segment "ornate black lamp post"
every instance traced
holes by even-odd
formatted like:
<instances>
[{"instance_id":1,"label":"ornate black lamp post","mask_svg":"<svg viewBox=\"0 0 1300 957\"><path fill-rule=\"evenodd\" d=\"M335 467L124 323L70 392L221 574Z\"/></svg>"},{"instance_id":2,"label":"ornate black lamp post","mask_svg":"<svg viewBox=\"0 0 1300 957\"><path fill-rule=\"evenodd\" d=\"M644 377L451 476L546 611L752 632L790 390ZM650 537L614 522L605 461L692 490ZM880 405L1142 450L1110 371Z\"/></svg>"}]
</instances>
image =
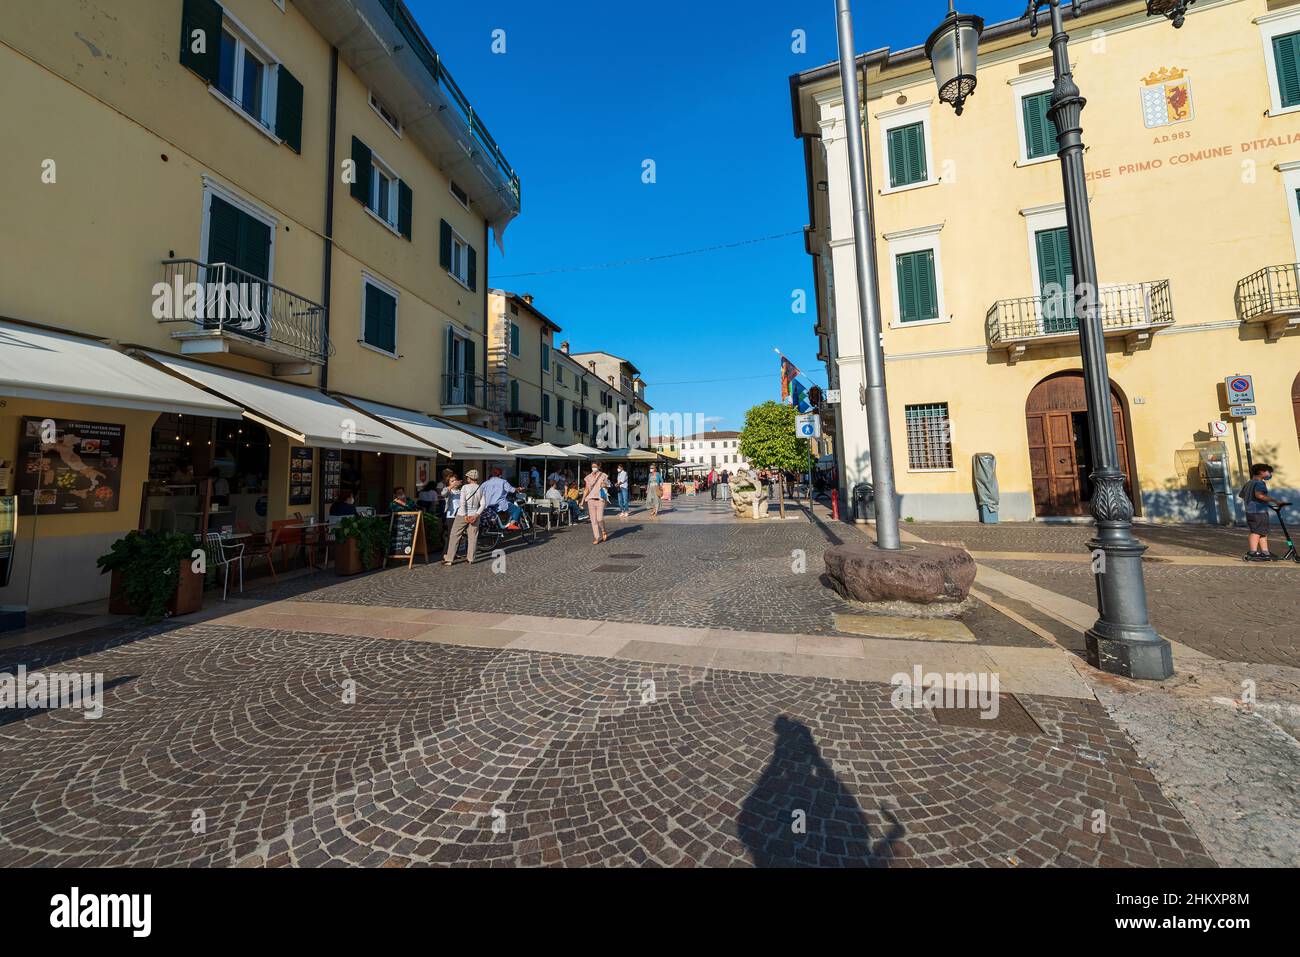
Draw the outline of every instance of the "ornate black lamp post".
<instances>
[{"instance_id":1,"label":"ornate black lamp post","mask_svg":"<svg viewBox=\"0 0 1300 957\"><path fill-rule=\"evenodd\" d=\"M1132 536L1133 506L1125 490L1116 442L1104 334L1096 307L1098 279L1086 189L1080 117L1085 102L1071 74L1061 0L1031 0L1025 15L1031 22L1031 35L1037 36L1039 11L1049 8L1055 83L1048 112L1057 130L1071 255L1076 277L1075 295L1088 414L1088 427L1093 466L1091 509L1097 532L1089 544L1095 557L1099 618L1085 636L1089 662L1102 670L1135 678L1162 679L1173 675L1171 646L1150 626L1141 560L1146 548ZM948 15L926 44L942 100L959 112L975 88L975 60L979 31L970 18L956 14L950 0ZM1165 15L1179 28L1190 0L1147 0L1148 15ZM1070 4L1076 17L1082 12L1082 0Z\"/></svg>"}]
</instances>

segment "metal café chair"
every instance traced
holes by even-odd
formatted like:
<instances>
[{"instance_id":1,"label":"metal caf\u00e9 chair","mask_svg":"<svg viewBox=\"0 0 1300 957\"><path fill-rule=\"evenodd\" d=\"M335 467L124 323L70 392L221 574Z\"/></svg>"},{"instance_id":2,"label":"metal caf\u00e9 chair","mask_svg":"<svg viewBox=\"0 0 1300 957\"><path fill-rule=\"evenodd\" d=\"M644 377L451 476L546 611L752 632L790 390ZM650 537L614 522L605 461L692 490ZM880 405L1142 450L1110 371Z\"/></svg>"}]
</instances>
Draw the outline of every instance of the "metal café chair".
<instances>
[{"instance_id":1,"label":"metal caf\u00e9 chair","mask_svg":"<svg viewBox=\"0 0 1300 957\"><path fill-rule=\"evenodd\" d=\"M204 550L209 567L223 570L223 600L227 600L231 565L237 566L239 571L239 592L243 593L243 561L244 547L243 543L232 544L226 541L220 533L211 531L206 534L204 542Z\"/></svg>"}]
</instances>

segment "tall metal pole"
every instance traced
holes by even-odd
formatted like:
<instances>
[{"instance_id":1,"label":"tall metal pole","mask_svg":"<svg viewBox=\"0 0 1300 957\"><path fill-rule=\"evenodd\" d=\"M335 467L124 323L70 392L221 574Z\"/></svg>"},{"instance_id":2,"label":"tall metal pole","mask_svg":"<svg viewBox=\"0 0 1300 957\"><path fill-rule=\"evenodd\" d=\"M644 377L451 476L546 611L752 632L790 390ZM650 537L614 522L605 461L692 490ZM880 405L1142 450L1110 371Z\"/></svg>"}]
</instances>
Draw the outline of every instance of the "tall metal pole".
<instances>
[{"instance_id":1,"label":"tall metal pole","mask_svg":"<svg viewBox=\"0 0 1300 957\"><path fill-rule=\"evenodd\" d=\"M849 158L850 182L853 211L853 232L857 286L866 377L865 395L876 519L876 545L883 549L897 550L900 546L898 502L896 497L885 379L879 303L879 284L874 251L874 217L870 201L865 164L865 117L860 116L855 52L849 0L836 0L841 81Z\"/></svg>"},{"instance_id":2,"label":"tall metal pole","mask_svg":"<svg viewBox=\"0 0 1300 957\"><path fill-rule=\"evenodd\" d=\"M1093 552L1100 619L1085 634L1088 662L1105 671L1135 678L1162 679L1173 674L1171 647L1149 624L1141 557L1147 548L1132 536L1133 506L1125 490L1116 441L1104 334L1097 308L1098 280L1086 186L1080 118L1085 101L1072 77L1060 0L1031 0L1027 15L1032 18L1032 30L1036 34L1038 8L1049 5L1053 35L1051 41L1055 77L1049 114L1057 130L1071 255L1075 271L1075 313L1078 318L1093 473L1091 507L1097 530L1089 545Z\"/></svg>"}]
</instances>

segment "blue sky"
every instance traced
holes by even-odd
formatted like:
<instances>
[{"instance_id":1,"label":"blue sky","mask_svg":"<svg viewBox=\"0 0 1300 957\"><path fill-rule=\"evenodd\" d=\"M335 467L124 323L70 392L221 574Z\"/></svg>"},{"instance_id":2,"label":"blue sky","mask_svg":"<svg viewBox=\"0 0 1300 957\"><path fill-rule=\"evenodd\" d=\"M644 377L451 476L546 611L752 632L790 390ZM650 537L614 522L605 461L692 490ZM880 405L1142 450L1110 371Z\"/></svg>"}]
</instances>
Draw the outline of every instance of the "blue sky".
<instances>
[{"instance_id":1,"label":"blue sky","mask_svg":"<svg viewBox=\"0 0 1300 957\"><path fill-rule=\"evenodd\" d=\"M741 428L745 408L779 394L777 346L805 372L805 381L825 384L813 334L811 265L798 231L808 222L802 150L793 133L787 76L834 60L836 48L834 0L653 0L622 2L503 0L466 4L406 0L432 42L522 178L523 212L505 234L506 255L490 253L490 284L537 296L537 305L560 324L576 350L599 348L629 357L642 369L656 410L717 418L718 429ZM920 43L947 12L944 0L855 0L857 51ZM784 233L784 238L664 261L603 269L554 271L734 243ZM958 7L994 22L1023 14L1026 0L984 0ZM808 314L791 313L794 289L808 290ZM792 52L792 31L806 31L807 53ZM492 53L492 32L505 30L506 53ZM642 162L655 161L657 182L642 183Z\"/></svg>"}]
</instances>

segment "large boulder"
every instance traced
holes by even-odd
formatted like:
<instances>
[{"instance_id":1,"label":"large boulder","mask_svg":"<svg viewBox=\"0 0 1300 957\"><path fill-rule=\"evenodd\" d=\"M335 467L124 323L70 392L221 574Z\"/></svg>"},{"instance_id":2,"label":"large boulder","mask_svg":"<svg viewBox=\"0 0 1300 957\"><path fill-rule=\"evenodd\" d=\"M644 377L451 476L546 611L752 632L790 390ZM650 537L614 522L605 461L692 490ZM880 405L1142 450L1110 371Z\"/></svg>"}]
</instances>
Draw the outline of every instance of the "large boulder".
<instances>
[{"instance_id":1,"label":"large boulder","mask_svg":"<svg viewBox=\"0 0 1300 957\"><path fill-rule=\"evenodd\" d=\"M869 542L830 546L823 555L826 571L832 585L843 597L862 602L904 601L922 604L960 602L966 599L976 576L976 565L968 552L956 547L926 543L905 545L899 550L882 550Z\"/></svg>"}]
</instances>

